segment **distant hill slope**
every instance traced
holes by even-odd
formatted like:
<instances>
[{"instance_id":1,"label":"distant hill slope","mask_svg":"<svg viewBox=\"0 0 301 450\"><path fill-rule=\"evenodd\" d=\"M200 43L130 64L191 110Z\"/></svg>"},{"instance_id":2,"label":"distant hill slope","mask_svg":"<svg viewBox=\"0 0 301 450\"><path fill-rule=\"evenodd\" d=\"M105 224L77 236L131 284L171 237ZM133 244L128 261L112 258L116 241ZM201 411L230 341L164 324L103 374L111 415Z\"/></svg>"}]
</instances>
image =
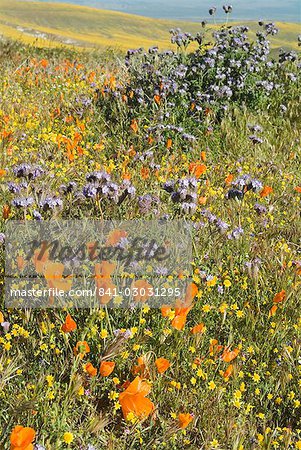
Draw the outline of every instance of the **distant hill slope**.
<instances>
[{"instance_id":1,"label":"distant hill slope","mask_svg":"<svg viewBox=\"0 0 301 450\"><path fill-rule=\"evenodd\" d=\"M77 47L117 47L123 50L142 46L146 48L155 45L165 48L171 47L168 31L172 28L179 27L183 30L194 33L200 30L200 24L191 22L159 20L145 17L75 5L58 3L49 3L9 0L0 0L0 35L30 43L37 42L41 46L48 46L73 45ZM297 36L300 32L300 24L288 23L277 23L281 33L271 39L273 48L281 47L297 49ZM252 31L250 34L254 36L254 30L259 29L255 22L248 23Z\"/></svg>"}]
</instances>

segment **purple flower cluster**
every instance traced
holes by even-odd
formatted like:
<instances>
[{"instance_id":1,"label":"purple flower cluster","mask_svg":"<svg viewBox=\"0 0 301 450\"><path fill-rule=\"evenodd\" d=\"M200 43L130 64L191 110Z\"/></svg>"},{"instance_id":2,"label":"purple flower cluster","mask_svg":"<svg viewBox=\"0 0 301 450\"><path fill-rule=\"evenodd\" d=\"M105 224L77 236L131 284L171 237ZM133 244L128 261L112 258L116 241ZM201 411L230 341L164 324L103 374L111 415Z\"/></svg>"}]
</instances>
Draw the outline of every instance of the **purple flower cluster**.
<instances>
[{"instance_id":1,"label":"purple flower cluster","mask_svg":"<svg viewBox=\"0 0 301 450\"><path fill-rule=\"evenodd\" d=\"M21 178L25 178L29 180L34 179L44 174L44 170L39 166L35 166L25 163L21 163L23 164L18 165L13 168L13 172L16 177Z\"/></svg>"},{"instance_id":2,"label":"purple flower cluster","mask_svg":"<svg viewBox=\"0 0 301 450\"><path fill-rule=\"evenodd\" d=\"M150 122L152 126L145 130L146 135L155 134L161 143L166 137L174 138L167 133L175 134L178 145L189 148L197 141L199 133L209 132L206 117L207 111L213 109L215 113L215 120L220 120L230 106L234 104L250 106L254 108L264 108L270 100L271 96L280 91L285 95L284 87L288 78L293 84L299 79L297 73L297 63L287 69L284 63L297 61L297 55L293 52L281 52L278 62L270 59L270 45L268 37L278 32L273 23L260 22L261 28L253 42L249 39L247 26L223 26L213 33L214 43L209 47L203 44L205 32L200 31L194 36L179 29L171 30L172 41L179 47L185 49L190 42L197 42L198 48L190 53L170 50L161 52L155 46L146 51L142 49L128 51L126 58L128 77L126 82L113 88L105 86L105 95L99 95L98 102L107 115L107 120L116 119L112 102L122 102L125 96L131 117L138 117L144 110L151 111ZM260 144L263 140L258 135L261 131L256 125L249 139L255 144ZM228 14L233 8L229 5L222 8ZM215 14L216 8L210 8L210 14ZM286 71L290 74L284 77Z\"/></svg>"},{"instance_id":3,"label":"purple flower cluster","mask_svg":"<svg viewBox=\"0 0 301 450\"><path fill-rule=\"evenodd\" d=\"M206 218L209 224L213 224L217 227L218 231L222 234L226 233L229 227L229 224L228 224L219 218L215 215L209 210L208 209L204 209L201 211L201 215L205 218Z\"/></svg>"},{"instance_id":4,"label":"purple flower cluster","mask_svg":"<svg viewBox=\"0 0 301 450\"><path fill-rule=\"evenodd\" d=\"M139 196L138 201L139 210L140 214L146 214L150 212L152 209L152 212L156 213L157 209L156 208L160 201L158 197L150 194L146 194L142 196Z\"/></svg>"},{"instance_id":5,"label":"purple flower cluster","mask_svg":"<svg viewBox=\"0 0 301 450\"><path fill-rule=\"evenodd\" d=\"M236 240L240 238L244 233L244 231L242 227L238 227L234 229L227 235L227 237L229 240L234 239Z\"/></svg>"},{"instance_id":6,"label":"purple flower cluster","mask_svg":"<svg viewBox=\"0 0 301 450\"><path fill-rule=\"evenodd\" d=\"M136 191L135 187L131 184L129 180L125 180L120 184L112 181L110 174L105 171L95 171L86 175L86 179L88 182L83 188L82 192L85 198L94 198L97 196L100 198L107 199L115 203L120 204L124 201L127 196L131 197L135 196Z\"/></svg>"},{"instance_id":7,"label":"purple flower cluster","mask_svg":"<svg viewBox=\"0 0 301 450\"><path fill-rule=\"evenodd\" d=\"M246 191L252 190L253 192L257 192L261 191L263 187L262 183L258 180L253 178L248 174L243 174L245 175L242 175L232 182L233 187L235 188L230 189L226 195L227 200L228 199L242 199Z\"/></svg>"},{"instance_id":8,"label":"purple flower cluster","mask_svg":"<svg viewBox=\"0 0 301 450\"><path fill-rule=\"evenodd\" d=\"M57 207L62 207L63 203L63 202L59 197L53 196L49 196L39 202L39 206L44 210L42 211L47 211L55 209Z\"/></svg>"},{"instance_id":9,"label":"purple flower cluster","mask_svg":"<svg viewBox=\"0 0 301 450\"><path fill-rule=\"evenodd\" d=\"M176 180L168 181L163 185L163 189L171 195L172 202L179 204L182 210L186 213L192 213L196 210L197 202L197 188L198 182L195 177L188 177Z\"/></svg>"},{"instance_id":10,"label":"purple flower cluster","mask_svg":"<svg viewBox=\"0 0 301 450\"><path fill-rule=\"evenodd\" d=\"M34 203L34 199L31 197L18 197L12 200L12 205L18 208L25 208L33 204Z\"/></svg>"}]
</instances>

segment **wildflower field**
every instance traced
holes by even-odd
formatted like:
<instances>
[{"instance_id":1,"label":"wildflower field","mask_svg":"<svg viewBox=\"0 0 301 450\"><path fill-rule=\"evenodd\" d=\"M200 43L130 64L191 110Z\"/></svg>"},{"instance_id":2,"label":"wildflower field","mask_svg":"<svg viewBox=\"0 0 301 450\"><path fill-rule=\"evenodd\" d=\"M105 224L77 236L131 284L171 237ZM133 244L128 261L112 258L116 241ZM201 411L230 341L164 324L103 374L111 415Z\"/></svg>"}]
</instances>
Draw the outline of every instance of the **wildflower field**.
<instances>
[{"instance_id":1,"label":"wildflower field","mask_svg":"<svg viewBox=\"0 0 301 450\"><path fill-rule=\"evenodd\" d=\"M93 449L198 450L301 449L301 229L300 58L297 51L283 51L270 55L270 43L277 34L275 24L259 22L255 39L249 39L248 26L222 26L213 32L207 24L195 35L171 29L172 50L162 51L157 48L129 50L126 55L61 49L41 49L7 41L0 44L1 101L0 118L0 215L1 300L0 311L0 449L25 450ZM182 303L153 309L143 298L138 308L77 308L18 309L5 307L4 268L7 223L13 220L40 222L54 220L158 220L168 224L177 219L192 223L193 253L189 268L173 277L190 280ZM41 261L39 271L47 278L46 261ZM16 263L21 272L26 262L20 258ZM110 271L110 265L99 269Z\"/></svg>"}]
</instances>

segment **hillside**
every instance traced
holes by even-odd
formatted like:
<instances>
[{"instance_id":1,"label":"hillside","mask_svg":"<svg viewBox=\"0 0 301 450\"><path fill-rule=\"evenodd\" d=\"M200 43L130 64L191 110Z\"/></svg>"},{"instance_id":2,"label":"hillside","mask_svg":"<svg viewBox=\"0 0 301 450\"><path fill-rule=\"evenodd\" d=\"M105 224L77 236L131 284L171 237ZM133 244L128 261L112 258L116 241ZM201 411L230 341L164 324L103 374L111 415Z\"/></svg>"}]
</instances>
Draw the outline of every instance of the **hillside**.
<instances>
[{"instance_id":1,"label":"hillside","mask_svg":"<svg viewBox=\"0 0 301 450\"><path fill-rule=\"evenodd\" d=\"M139 46L148 47L155 45L165 48L170 47L169 32L171 28L179 27L184 30L194 33L200 30L200 24L191 22L160 20L122 13L68 4L46 3L23 1L14 1L0 0L0 35L15 39L19 39L27 43L36 43L40 46L47 47L66 45L86 48L97 47L117 47L123 50ZM292 23L277 23L281 33L271 39L273 48L282 47L297 49L297 36L300 31L300 25ZM249 25L253 30L257 30L257 24L250 21Z\"/></svg>"}]
</instances>

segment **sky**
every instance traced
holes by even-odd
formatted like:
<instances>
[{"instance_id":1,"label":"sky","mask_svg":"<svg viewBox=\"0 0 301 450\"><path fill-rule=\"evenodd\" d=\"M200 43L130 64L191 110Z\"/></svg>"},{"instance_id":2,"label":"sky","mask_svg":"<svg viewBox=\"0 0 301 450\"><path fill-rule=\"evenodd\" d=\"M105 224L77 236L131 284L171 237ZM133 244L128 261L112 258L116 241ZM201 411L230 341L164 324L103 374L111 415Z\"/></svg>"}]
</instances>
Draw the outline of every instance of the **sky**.
<instances>
[{"instance_id":1,"label":"sky","mask_svg":"<svg viewBox=\"0 0 301 450\"><path fill-rule=\"evenodd\" d=\"M156 18L177 19L200 21L209 17L208 11L209 7L214 6L218 8L216 19L224 21L224 14L222 8L222 4L232 4L233 8L233 12L231 15L232 20L256 20L260 19L267 20L274 20L296 22L301 22L301 0L234 0L227 3L213 0L128 0L62 0L60 1L90 6L152 17Z\"/></svg>"}]
</instances>

